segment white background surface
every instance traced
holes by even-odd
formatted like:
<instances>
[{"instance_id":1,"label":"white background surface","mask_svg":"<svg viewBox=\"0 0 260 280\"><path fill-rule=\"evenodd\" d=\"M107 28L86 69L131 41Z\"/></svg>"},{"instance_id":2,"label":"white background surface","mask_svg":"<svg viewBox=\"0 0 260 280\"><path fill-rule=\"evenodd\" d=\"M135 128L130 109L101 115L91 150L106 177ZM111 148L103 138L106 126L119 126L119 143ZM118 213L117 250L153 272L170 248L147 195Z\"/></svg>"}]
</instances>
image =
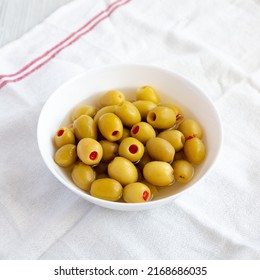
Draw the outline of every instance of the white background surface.
<instances>
[{"instance_id":1,"label":"white background surface","mask_svg":"<svg viewBox=\"0 0 260 280\"><path fill-rule=\"evenodd\" d=\"M0 258L5 259L260 259L260 151L259 147L260 131L260 1L228 0L211 1L175 0L133 0L112 14L75 42L55 55L47 54L51 59L42 65L30 64L34 72L23 71L1 81L11 80L0 92ZM221 116L224 132L224 141L221 155L212 172L193 189L161 208L140 212L120 212L102 208L87 202L66 188L54 178L45 165L38 151L36 133L37 123L41 108L53 91L69 79L89 69L105 65L130 62L156 65L180 73L203 89L215 104ZM37 58L87 22L106 7L112 1L75 0L57 11L19 39L0 49L0 74L15 73L25 65Z\"/></svg>"},{"instance_id":2,"label":"white background surface","mask_svg":"<svg viewBox=\"0 0 260 280\"><path fill-rule=\"evenodd\" d=\"M43 20L55 10L61 6L71 1L72 0L45 0L41 1L35 0L0 0L0 47L18 38Z\"/></svg>"}]
</instances>

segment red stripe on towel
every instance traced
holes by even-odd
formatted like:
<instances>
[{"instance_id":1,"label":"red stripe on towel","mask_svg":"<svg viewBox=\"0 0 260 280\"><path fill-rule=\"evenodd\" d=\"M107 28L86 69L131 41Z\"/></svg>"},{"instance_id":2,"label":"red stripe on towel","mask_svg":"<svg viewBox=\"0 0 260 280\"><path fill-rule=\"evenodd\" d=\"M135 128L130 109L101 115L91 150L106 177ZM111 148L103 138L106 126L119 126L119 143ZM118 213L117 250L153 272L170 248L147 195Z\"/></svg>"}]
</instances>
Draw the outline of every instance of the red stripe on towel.
<instances>
[{"instance_id":1,"label":"red stripe on towel","mask_svg":"<svg viewBox=\"0 0 260 280\"><path fill-rule=\"evenodd\" d=\"M6 85L6 84L11 83L17 82L23 79L40 68L52 59L61 52L61 51L77 41L84 35L92 30L101 22L107 18L118 8L126 4L132 0L127 0L122 2L122 0L117 0L112 3L104 10L100 12L96 15L84 25L57 44L33 60L18 71L12 74L0 75L0 79L14 77L13 79L4 79L0 84L0 89ZM39 63L40 60L44 60L43 61ZM88 28L84 30L87 26Z\"/></svg>"},{"instance_id":2,"label":"red stripe on towel","mask_svg":"<svg viewBox=\"0 0 260 280\"><path fill-rule=\"evenodd\" d=\"M106 13L109 9L120 1L123 1L121 0L117 0L109 5L106 9L96 15L84 25L74 32L57 44L50 49L45 52L41 55L31 61L18 71L15 73L10 74L6 74L0 75L0 78L12 77L17 75L28 69L29 67L37 62L59 47L64 43L70 39L82 30L88 26L101 15Z\"/></svg>"}]
</instances>

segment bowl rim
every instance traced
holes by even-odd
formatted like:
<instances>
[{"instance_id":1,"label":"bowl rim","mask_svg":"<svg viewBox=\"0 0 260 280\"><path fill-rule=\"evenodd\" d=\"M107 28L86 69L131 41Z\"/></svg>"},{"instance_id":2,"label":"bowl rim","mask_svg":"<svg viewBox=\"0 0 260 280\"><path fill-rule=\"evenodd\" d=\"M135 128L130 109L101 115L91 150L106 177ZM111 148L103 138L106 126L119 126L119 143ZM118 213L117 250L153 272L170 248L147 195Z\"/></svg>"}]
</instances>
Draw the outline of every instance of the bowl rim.
<instances>
[{"instance_id":1,"label":"bowl rim","mask_svg":"<svg viewBox=\"0 0 260 280\"><path fill-rule=\"evenodd\" d=\"M147 210L154 207L156 205L160 206L169 202L186 192L199 183L204 177L210 173L220 155L223 144L223 129L221 119L217 109L215 105L208 95L199 87L181 74L175 71L171 70L155 65L135 63L118 63L108 65L98 66L87 70L73 77L55 89L55 90L46 100L40 112L37 125L37 141L39 150L44 162L55 178L59 180L64 185L78 195L88 201L100 206L116 210L128 211L130 210L135 211L138 206L138 210ZM69 84L72 83L81 78L89 73L93 73L101 71L114 70L118 68L141 68L163 72L176 78L196 91L200 93L211 106L218 124L218 129L219 145L217 146L215 156L204 174L197 179L192 185L175 194L156 200L149 201L144 203L129 203L108 201L94 197L77 187L72 185L55 171L49 164L46 157L40 137L40 130L45 112L48 105L55 96L64 88Z\"/></svg>"}]
</instances>

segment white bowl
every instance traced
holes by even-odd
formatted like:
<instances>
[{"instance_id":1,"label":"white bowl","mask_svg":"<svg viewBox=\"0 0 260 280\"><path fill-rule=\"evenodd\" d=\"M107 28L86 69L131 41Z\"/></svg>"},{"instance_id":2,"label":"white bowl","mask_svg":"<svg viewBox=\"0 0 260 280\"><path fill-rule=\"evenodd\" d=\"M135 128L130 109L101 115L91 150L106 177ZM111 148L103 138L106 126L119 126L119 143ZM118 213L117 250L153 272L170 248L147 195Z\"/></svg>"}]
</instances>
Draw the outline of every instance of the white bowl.
<instances>
[{"instance_id":1,"label":"white bowl","mask_svg":"<svg viewBox=\"0 0 260 280\"><path fill-rule=\"evenodd\" d=\"M194 187L212 168L220 151L222 143L222 131L220 119L215 107L205 93L182 76L167 70L158 67L143 65L113 65L91 70L78 76L67 82L55 91L47 101L42 110L39 118L37 132L39 149L46 164L55 177L68 188L86 200L100 206L118 210L135 211L149 209L160 206L169 202L189 188ZM145 203L134 203L112 202L99 199L91 196L77 187L73 182L68 172L56 164L53 159L55 151L53 143L53 136L58 128L65 122L74 107L81 103L95 104L101 94L110 89L118 89L123 91L129 99L134 99L135 89L143 85L150 85L157 89L161 98L161 103L170 103L179 106L183 111L185 118L194 118L201 124L204 134L203 139L207 152L206 159L196 169L195 175L189 183L185 184L176 184L174 188L163 190L158 199Z\"/></svg>"}]
</instances>

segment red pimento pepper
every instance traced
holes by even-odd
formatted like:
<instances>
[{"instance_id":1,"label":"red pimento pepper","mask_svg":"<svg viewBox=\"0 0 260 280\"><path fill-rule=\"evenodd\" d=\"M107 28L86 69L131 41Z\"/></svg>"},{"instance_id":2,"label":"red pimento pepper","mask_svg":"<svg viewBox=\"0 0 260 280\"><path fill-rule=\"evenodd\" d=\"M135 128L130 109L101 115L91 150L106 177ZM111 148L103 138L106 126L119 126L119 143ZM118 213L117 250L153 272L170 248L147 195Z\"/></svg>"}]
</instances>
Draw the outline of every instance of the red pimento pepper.
<instances>
[{"instance_id":1,"label":"red pimento pepper","mask_svg":"<svg viewBox=\"0 0 260 280\"><path fill-rule=\"evenodd\" d=\"M97 158L98 154L96 151L94 151L90 153L89 157L91 160L95 160Z\"/></svg>"},{"instance_id":2,"label":"red pimento pepper","mask_svg":"<svg viewBox=\"0 0 260 280\"><path fill-rule=\"evenodd\" d=\"M144 191L142 196L145 201L147 200L149 196L149 192L148 191Z\"/></svg>"},{"instance_id":3,"label":"red pimento pepper","mask_svg":"<svg viewBox=\"0 0 260 280\"><path fill-rule=\"evenodd\" d=\"M134 127L133 130L133 134L137 134L139 130L139 126L138 125Z\"/></svg>"},{"instance_id":4,"label":"red pimento pepper","mask_svg":"<svg viewBox=\"0 0 260 280\"><path fill-rule=\"evenodd\" d=\"M134 154L138 151L138 147L137 146L133 144L134 145L130 145L129 150L130 153Z\"/></svg>"},{"instance_id":5,"label":"red pimento pepper","mask_svg":"<svg viewBox=\"0 0 260 280\"><path fill-rule=\"evenodd\" d=\"M64 130L62 129L57 132L57 136L62 136L64 132Z\"/></svg>"}]
</instances>

